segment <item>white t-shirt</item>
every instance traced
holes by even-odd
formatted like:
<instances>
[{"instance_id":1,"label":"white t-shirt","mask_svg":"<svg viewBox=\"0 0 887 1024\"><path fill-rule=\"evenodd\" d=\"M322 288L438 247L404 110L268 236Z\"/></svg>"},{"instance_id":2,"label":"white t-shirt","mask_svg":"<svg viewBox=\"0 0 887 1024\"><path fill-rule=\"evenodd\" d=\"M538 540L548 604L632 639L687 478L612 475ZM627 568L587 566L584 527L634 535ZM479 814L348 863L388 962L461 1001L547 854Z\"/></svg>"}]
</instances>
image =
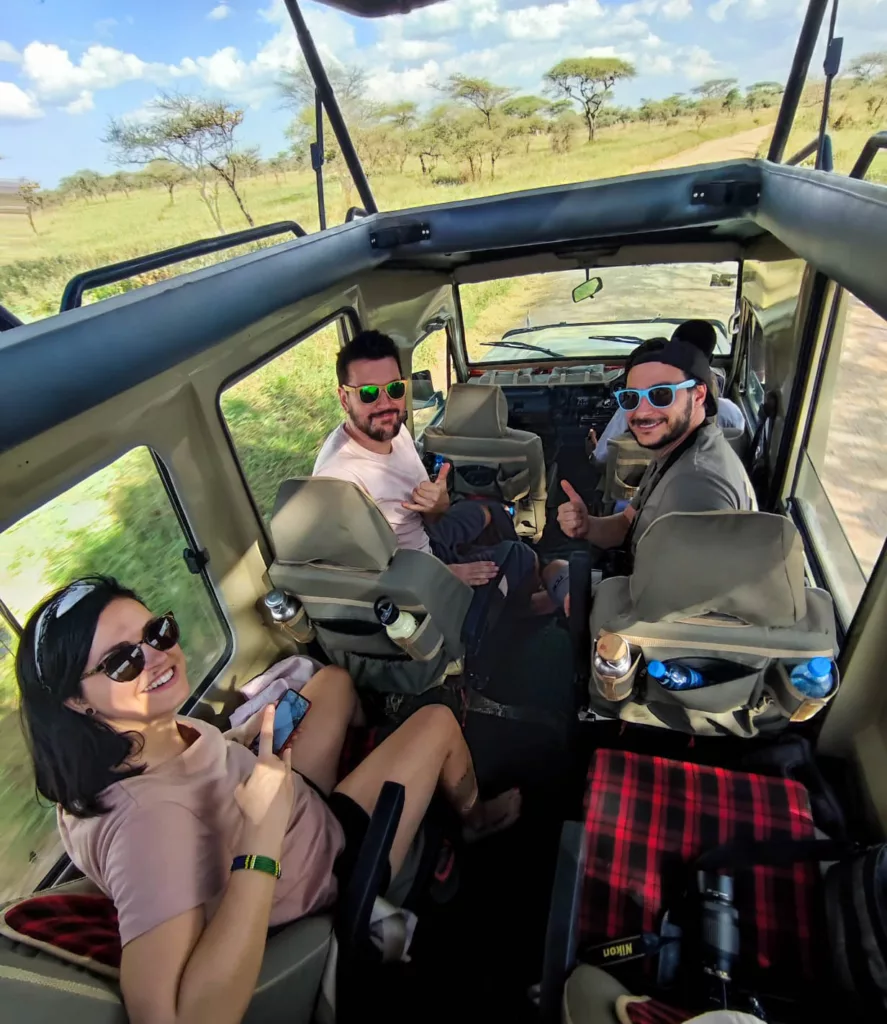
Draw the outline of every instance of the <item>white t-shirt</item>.
<instances>
[{"instance_id":1,"label":"white t-shirt","mask_svg":"<svg viewBox=\"0 0 887 1024\"><path fill-rule=\"evenodd\" d=\"M312 475L338 478L356 483L375 501L397 536L399 546L431 553L430 543L420 514L403 508L402 502L410 501L414 489L422 482L427 482L429 477L407 429L403 426L392 441L392 451L388 454L377 454L366 449L349 436L342 424L329 435L318 454Z\"/></svg>"}]
</instances>

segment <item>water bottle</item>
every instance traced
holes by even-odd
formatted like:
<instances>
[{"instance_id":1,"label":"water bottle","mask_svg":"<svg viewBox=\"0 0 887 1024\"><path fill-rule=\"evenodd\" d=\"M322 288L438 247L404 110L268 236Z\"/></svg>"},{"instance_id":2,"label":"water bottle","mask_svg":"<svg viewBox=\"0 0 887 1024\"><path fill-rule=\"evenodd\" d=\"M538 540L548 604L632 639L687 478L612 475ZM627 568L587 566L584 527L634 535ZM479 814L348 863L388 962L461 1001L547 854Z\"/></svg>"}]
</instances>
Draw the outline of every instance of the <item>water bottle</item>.
<instances>
[{"instance_id":1,"label":"water bottle","mask_svg":"<svg viewBox=\"0 0 887 1024\"><path fill-rule=\"evenodd\" d=\"M698 688L705 686L706 682L703 676L696 669L674 662L668 665L660 661L655 660L650 662L647 667L647 672L649 676L658 681L660 685L667 689L674 690L682 690Z\"/></svg>"},{"instance_id":2,"label":"water bottle","mask_svg":"<svg viewBox=\"0 0 887 1024\"><path fill-rule=\"evenodd\" d=\"M432 472L430 475L430 479L433 483L436 481L440 471L445 461L444 456L437 454L439 455L435 455L434 463Z\"/></svg>"},{"instance_id":3,"label":"water bottle","mask_svg":"<svg viewBox=\"0 0 887 1024\"><path fill-rule=\"evenodd\" d=\"M806 696L813 698L823 698L831 692L834 686L834 679L831 662L828 658L818 657L794 667L791 672L791 680L796 689Z\"/></svg>"},{"instance_id":4,"label":"water bottle","mask_svg":"<svg viewBox=\"0 0 887 1024\"><path fill-rule=\"evenodd\" d=\"M403 611L390 599L386 597L379 597L374 604L374 611L379 621L385 628L387 634L392 641L402 646L404 641L413 635L418 627L418 623L415 617L408 612Z\"/></svg>"},{"instance_id":5,"label":"water bottle","mask_svg":"<svg viewBox=\"0 0 887 1024\"><path fill-rule=\"evenodd\" d=\"M631 666L631 658L629 646L623 637L618 634L605 632L600 635L597 642L593 662L593 668L596 675L602 679L613 679L622 677L628 672Z\"/></svg>"},{"instance_id":6,"label":"water bottle","mask_svg":"<svg viewBox=\"0 0 887 1024\"><path fill-rule=\"evenodd\" d=\"M283 625L295 618L299 610L299 606L294 598L281 589L273 589L264 596L264 604L272 620L277 623Z\"/></svg>"},{"instance_id":7,"label":"water bottle","mask_svg":"<svg viewBox=\"0 0 887 1024\"><path fill-rule=\"evenodd\" d=\"M598 637L592 662L592 674L597 691L606 699L615 702L621 701L629 695L633 685L634 673L631 672L632 662L629 645L621 635L605 632Z\"/></svg>"}]
</instances>

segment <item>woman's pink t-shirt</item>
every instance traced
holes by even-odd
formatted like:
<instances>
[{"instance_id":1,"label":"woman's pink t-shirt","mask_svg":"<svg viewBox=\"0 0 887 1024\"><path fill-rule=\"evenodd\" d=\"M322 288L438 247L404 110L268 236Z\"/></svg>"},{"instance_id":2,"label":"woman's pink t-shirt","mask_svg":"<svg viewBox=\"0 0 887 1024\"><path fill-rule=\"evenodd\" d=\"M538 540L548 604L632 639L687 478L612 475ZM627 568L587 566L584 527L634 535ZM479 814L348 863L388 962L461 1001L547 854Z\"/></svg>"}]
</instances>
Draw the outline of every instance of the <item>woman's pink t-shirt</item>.
<instances>
[{"instance_id":1,"label":"woman's pink t-shirt","mask_svg":"<svg viewBox=\"0 0 887 1024\"><path fill-rule=\"evenodd\" d=\"M198 733L197 739L180 755L138 776L112 784L101 794L108 813L84 820L59 810L58 823L63 842L72 861L112 899L117 910L122 945L195 906L204 906L209 919L219 904L235 855L263 852L240 848L243 818L234 798L235 787L250 775L257 757L241 744L226 740L218 729L199 720L182 718L179 724ZM322 798L296 773L293 805L281 856L281 878L276 882L270 925L283 924L329 905L337 895L333 864L345 844L342 828Z\"/></svg>"}]
</instances>

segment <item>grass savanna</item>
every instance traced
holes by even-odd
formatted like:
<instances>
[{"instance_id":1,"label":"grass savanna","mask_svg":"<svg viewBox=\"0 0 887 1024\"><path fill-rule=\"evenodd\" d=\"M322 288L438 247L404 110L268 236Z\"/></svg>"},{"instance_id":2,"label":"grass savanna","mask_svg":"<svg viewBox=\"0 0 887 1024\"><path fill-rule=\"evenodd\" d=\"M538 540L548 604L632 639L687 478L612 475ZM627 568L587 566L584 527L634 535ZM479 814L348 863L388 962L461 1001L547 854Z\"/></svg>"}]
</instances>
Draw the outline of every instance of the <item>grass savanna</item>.
<instances>
[{"instance_id":1,"label":"grass savanna","mask_svg":"<svg viewBox=\"0 0 887 1024\"><path fill-rule=\"evenodd\" d=\"M340 67L334 70L334 84L381 209L393 209L626 173L689 148L772 120L780 89L771 83L757 83L742 91L734 80L712 80L685 94L643 101L635 108L615 104L618 82L644 72L614 57L562 60L547 73L538 95L522 94L482 78L454 75L440 84L440 102L423 111L411 101L387 105L368 102L365 76L359 68ZM293 109L288 148L266 159L237 140L244 112L229 104L183 96L161 97L150 121L111 123L106 136L109 154L121 162L121 169L104 175L88 168L65 176L55 190L42 190L33 182L22 183L22 201L30 217L7 218L0 240L0 300L26 321L54 313L67 279L80 271L224 231L284 219L295 219L310 231L317 228L315 181L309 166L309 146L313 138L313 87L303 68L282 77L281 96ZM341 222L348 208L359 202L327 124L325 156L329 223ZM88 302L142 284L144 280L112 286L86 297ZM153 278L190 269L193 265L157 272Z\"/></svg>"}]
</instances>

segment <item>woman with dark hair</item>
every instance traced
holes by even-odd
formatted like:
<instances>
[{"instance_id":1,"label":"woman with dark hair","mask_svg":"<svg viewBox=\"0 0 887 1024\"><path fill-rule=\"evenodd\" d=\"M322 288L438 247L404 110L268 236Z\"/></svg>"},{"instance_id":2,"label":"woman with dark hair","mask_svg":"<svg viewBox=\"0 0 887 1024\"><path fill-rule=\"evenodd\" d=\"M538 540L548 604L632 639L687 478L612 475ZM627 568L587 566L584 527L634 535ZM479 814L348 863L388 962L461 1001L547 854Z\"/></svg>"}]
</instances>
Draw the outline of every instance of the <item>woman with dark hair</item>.
<instances>
[{"instance_id":1,"label":"woman with dark hair","mask_svg":"<svg viewBox=\"0 0 887 1024\"><path fill-rule=\"evenodd\" d=\"M273 706L262 714L258 756L246 748L258 729L232 736L200 721L175 715L190 690L174 615L153 616L135 594L111 578L96 576L75 581L38 606L22 632L17 659L23 721L40 793L57 804L60 833L72 861L115 902L122 941L121 986L129 1017L135 1024L240 1021L250 999L260 968L267 929L328 906L349 874L383 783L388 779L405 785L405 805L391 853L391 871L398 871L438 785L463 819L468 838L478 838L511 824L519 814L520 795L512 790L491 801L480 802L471 758L455 717L443 705L422 708L373 751L358 768L335 786L335 774L347 726L359 709L351 679L341 668L325 667L302 690L313 705L290 747L277 756L272 752Z\"/></svg>"}]
</instances>

